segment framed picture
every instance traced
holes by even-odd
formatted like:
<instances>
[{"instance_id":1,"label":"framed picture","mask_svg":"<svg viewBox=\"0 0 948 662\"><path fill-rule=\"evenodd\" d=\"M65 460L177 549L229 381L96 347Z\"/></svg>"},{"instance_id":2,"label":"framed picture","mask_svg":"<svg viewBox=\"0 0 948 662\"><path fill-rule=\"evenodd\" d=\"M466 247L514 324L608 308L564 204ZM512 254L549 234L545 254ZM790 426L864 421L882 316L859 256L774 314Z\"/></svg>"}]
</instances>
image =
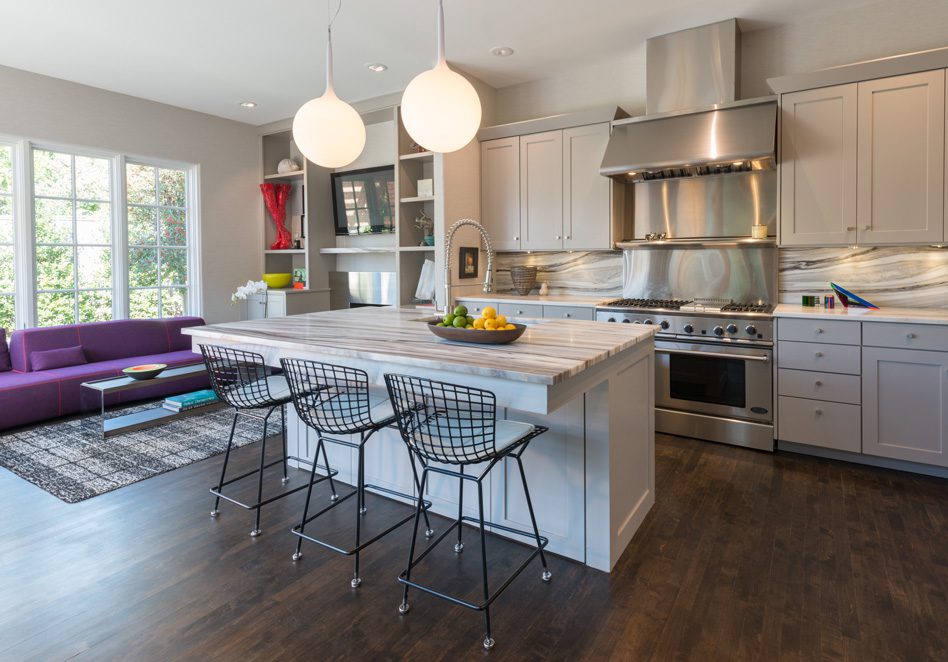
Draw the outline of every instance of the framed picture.
<instances>
[{"instance_id":1,"label":"framed picture","mask_svg":"<svg viewBox=\"0 0 948 662\"><path fill-rule=\"evenodd\" d=\"M479 249L476 247L459 247L459 279L476 278L478 274L478 265Z\"/></svg>"}]
</instances>

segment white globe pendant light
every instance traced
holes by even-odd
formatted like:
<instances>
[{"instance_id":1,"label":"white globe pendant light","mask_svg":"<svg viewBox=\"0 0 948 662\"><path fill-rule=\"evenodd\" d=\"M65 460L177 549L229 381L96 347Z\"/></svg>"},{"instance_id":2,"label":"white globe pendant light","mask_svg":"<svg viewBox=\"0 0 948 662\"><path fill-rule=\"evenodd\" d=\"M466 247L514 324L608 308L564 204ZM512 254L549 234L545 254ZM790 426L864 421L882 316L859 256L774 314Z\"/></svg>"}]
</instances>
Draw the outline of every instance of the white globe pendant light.
<instances>
[{"instance_id":1,"label":"white globe pendant light","mask_svg":"<svg viewBox=\"0 0 948 662\"><path fill-rule=\"evenodd\" d=\"M480 126L481 116L481 104L476 91L469 81L449 68L445 59L444 21L443 0L438 1L438 59L435 67L416 76L409 84L403 94L401 106L402 120L406 130L415 142L433 152L451 152L462 148L472 140Z\"/></svg>"},{"instance_id":2,"label":"white globe pendant light","mask_svg":"<svg viewBox=\"0 0 948 662\"><path fill-rule=\"evenodd\" d=\"M338 98L333 88L333 65L331 36L332 20L328 30L326 76L326 90L321 97L306 102L296 113L292 127L293 138L300 152L313 163L326 168L340 168L353 162L362 153L366 140L366 131L362 118L352 106Z\"/></svg>"}]
</instances>

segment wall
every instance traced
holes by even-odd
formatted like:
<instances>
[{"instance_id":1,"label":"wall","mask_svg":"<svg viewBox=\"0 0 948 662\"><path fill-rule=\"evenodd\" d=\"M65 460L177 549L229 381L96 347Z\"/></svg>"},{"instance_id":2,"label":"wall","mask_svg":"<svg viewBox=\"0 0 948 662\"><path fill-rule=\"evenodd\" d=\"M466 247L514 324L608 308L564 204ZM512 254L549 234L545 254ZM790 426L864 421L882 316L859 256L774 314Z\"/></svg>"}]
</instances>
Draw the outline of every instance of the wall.
<instances>
[{"instance_id":1,"label":"wall","mask_svg":"<svg viewBox=\"0 0 948 662\"><path fill-rule=\"evenodd\" d=\"M830 294L829 282L834 282L878 305L948 308L948 250L924 247L838 248L804 248L795 249L785 248L779 250L779 300L783 303L801 303L801 294Z\"/></svg>"},{"instance_id":2,"label":"wall","mask_svg":"<svg viewBox=\"0 0 948 662\"><path fill-rule=\"evenodd\" d=\"M742 19L742 97L746 98L770 94L765 78L935 47L948 46L948 3L943 0L902 0L871 3L856 10L836 11L829 10L818 15L805 17L796 22L778 26L758 25ZM547 79L502 88L496 91L495 123L504 123L616 104L635 115L643 113L645 106L645 44L638 44L623 56L562 71Z\"/></svg>"},{"instance_id":3,"label":"wall","mask_svg":"<svg viewBox=\"0 0 948 662\"><path fill-rule=\"evenodd\" d=\"M201 262L203 289L203 314L210 321L224 321L238 318L242 311L230 304L230 295L237 285L258 276L262 269L262 233L260 195L257 188L261 174L261 158L257 129L253 126L116 93L0 66L0 133L39 141L97 148L132 155L167 159L199 164L201 169Z\"/></svg>"}]
</instances>

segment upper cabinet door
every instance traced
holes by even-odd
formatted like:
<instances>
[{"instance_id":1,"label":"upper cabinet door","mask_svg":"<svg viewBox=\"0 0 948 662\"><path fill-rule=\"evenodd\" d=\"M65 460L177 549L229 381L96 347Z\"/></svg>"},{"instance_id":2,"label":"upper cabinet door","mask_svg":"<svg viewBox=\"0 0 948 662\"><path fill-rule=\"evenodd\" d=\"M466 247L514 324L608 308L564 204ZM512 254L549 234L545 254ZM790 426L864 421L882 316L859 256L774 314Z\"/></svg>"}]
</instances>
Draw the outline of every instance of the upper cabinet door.
<instances>
[{"instance_id":1,"label":"upper cabinet door","mask_svg":"<svg viewBox=\"0 0 948 662\"><path fill-rule=\"evenodd\" d=\"M563 130L563 245L564 249L612 249L610 214L610 180L598 173L609 138L609 123L603 123Z\"/></svg>"},{"instance_id":2,"label":"upper cabinet door","mask_svg":"<svg viewBox=\"0 0 948 662\"><path fill-rule=\"evenodd\" d=\"M554 250L563 248L563 130L520 136L520 193L522 248L536 250Z\"/></svg>"},{"instance_id":3,"label":"upper cabinet door","mask_svg":"<svg viewBox=\"0 0 948 662\"><path fill-rule=\"evenodd\" d=\"M858 183L858 223L860 244L889 244L923 242L941 242L944 236L945 70L937 70L858 83L859 102L858 137L859 168Z\"/></svg>"},{"instance_id":4,"label":"upper cabinet door","mask_svg":"<svg viewBox=\"0 0 948 662\"><path fill-rule=\"evenodd\" d=\"M856 241L857 117L857 84L838 86L785 94L781 98L781 188L780 243L787 246L802 245L848 245Z\"/></svg>"},{"instance_id":5,"label":"upper cabinet door","mask_svg":"<svg viewBox=\"0 0 948 662\"><path fill-rule=\"evenodd\" d=\"M520 161L520 138L516 137L481 142L481 221L491 236L493 247L498 250L515 250L521 248Z\"/></svg>"}]
</instances>

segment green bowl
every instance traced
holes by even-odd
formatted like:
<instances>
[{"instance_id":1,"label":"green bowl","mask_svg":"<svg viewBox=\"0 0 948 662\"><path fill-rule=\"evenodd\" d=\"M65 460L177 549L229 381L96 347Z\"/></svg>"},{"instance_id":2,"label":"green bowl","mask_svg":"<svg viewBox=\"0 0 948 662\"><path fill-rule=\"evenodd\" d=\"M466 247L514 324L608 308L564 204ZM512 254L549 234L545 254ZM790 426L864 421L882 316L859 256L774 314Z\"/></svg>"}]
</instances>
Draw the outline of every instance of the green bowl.
<instances>
[{"instance_id":1,"label":"green bowl","mask_svg":"<svg viewBox=\"0 0 948 662\"><path fill-rule=\"evenodd\" d=\"M268 274L266 273L262 275L262 280L267 284L270 289L283 289L291 286L293 277L291 273L274 273Z\"/></svg>"}]
</instances>

